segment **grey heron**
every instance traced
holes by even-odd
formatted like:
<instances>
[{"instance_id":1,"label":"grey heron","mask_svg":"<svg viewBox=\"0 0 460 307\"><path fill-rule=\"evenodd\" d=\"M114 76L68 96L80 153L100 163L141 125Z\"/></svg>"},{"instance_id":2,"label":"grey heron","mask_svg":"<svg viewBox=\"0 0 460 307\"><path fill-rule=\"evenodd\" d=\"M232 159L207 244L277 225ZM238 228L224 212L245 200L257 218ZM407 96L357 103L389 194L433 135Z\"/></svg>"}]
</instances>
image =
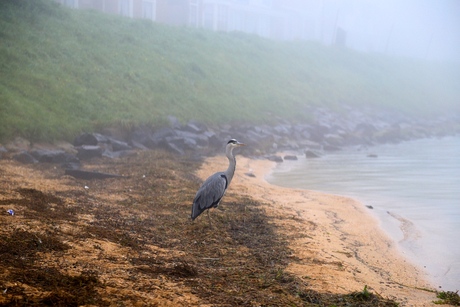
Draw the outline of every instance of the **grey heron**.
<instances>
[{"instance_id":1,"label":"grey heron","mask_svg":"<svg viewBox=\"0 0 460 307\"><path fill-rule=\"evenodd\" d=\"M228 141L226 148L226 155L229 161L229 165L226 171L216 173L207 178L198 190L193 201L191 219L193 220L206 210L208 210L208 219L209 217L209 208L216 208L219 204L227 189L233 177L236 166L236 160L232 150L237 147L244 146L246 145L234 139Z\"/></svg>"}]
</instances>

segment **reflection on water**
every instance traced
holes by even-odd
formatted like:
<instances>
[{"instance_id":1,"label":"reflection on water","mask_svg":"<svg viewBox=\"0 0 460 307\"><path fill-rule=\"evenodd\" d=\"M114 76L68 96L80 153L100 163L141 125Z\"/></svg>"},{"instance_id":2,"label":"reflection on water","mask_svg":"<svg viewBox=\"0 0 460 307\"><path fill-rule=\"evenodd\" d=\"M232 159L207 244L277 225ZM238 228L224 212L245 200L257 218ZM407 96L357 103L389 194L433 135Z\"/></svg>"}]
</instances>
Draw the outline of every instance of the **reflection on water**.
<instances>
[{"instance_id":1,"label":"reflection on water","mask_svg":"<svg viewBox=\"0 0 460 307\"><path fill-rule=\"evenodd\" d=\"M328 154L316 159L299 159L299 161L284 161L267 180L273 184L289 187L315 190L350 196L359 200L365 204L373 206L372 213L376 214L381 222L382 227L394 240L398 241L403 252L420 265L432 276L436 284L447 290L460 289L460 198L460 137L450 137L439 139L426 139L388 145L381 145L364 149L352 149L341 152ZM368 157L373 153L378 157Z\"/></svg>"}]
</instances>

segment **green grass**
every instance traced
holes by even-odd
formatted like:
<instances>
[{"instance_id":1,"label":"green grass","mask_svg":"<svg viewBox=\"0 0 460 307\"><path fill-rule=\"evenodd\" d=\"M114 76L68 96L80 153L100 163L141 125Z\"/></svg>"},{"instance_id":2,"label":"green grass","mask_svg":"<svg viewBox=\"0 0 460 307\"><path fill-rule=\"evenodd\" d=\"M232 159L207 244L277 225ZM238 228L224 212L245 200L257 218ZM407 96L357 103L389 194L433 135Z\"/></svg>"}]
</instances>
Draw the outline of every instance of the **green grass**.
<instances>
[{"instance_id":1,"label":"green grass","mask_svg":"<svg viewBox=\"0 0 460 307\"><path fill-rule=\"evenodd\" d=\"M162 125L168 115L174 115L183 122L193 119L210 124L222 122L271 122L276 117L296 121L308 120L307 106L325 106L339 110L345 104L359 107L365 105L380 106L423 115L458 111L460 98L460 66L426 62L368 54L306 42L278 42L240 33L216 33L198 29L169 27L144 20L134 20L92 11L71 10L48 0L2 0L0 6L0 140L20 136L35 140L69 139L83 131L90 131L105 126Z\"/></svg>"},{"instance_id":2,"label":"green grass","mask_svg":"<svg viewBox=\"0 0 460 307\"><path fill-rule=\"evenodd\" d=\"M434 301L434 304L443 305L445 305L460 306L460 297L457 290L456 292L450 291L444 292L446 291L440 291L442 292L438 292L436 296L439 300Z\"/></svg>"}]
</instances>

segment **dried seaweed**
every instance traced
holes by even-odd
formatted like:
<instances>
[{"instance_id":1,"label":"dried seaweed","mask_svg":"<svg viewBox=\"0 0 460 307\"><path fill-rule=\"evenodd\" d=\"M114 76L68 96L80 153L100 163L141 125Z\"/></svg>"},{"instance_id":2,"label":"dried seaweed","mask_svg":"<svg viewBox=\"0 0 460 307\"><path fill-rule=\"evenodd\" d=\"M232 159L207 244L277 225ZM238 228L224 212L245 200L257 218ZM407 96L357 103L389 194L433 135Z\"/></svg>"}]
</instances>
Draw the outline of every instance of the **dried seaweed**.
<instances>
[{"instance_id":1,"label":"dried seaweed","mask_svg":"<svg viewBox=\"0 0 460 307\"><path fill-rule=\"evenodd\" d=\"M55 190L48 183L46 191L22 187L22 180L16 180L13 174L3 171L2 177L11 179L0 181L2 193L1 208L14 206L19 215L14 217L0 216L6 224L0 230L0 294L0 306L26 306L135 305L161 305L166 302L175 302L180 305L194 305L190 302L184 303L185 294L195 297L199 304L233 306L395 306L393 302L372 294L369 301L355 294L339 295L320 293L310 290L305 281L286 272L288 262L295 261L289 248L287 238L283 237L271 217L265 213L263 205L247 197L233 196L224 200L218 209L211 211L212 224L203 216L192 222L189 218L191 202L200 182L192 175L201 163L193 159L175 156L159 151L149 151L121 159L97 159L85 166L103 172L114 172L126 177L87 182L81 179L66 180L61 170L43 166L30 166L31 170L39 171L48 179L67 186ZM15 224L17 218L21 218L21 228Z\"/></svg>"}]
</instances>

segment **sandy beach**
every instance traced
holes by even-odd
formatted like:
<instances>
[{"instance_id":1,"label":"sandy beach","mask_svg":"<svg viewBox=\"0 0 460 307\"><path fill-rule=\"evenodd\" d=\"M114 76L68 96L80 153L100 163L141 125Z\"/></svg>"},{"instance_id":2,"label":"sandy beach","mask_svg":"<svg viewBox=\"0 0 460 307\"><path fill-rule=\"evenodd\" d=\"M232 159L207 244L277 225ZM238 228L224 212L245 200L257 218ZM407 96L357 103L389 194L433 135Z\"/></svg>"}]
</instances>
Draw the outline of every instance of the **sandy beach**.
<instances>
[{"instance_id":1,"label":"sandy beach","mask_svg":"<svg viewBox=\"0 0 460 307\"><path fill-rule=\"evenodd\" d=\"M378 221L369 213L364 205L353 199L306 190L300 190L280 187L269 184L265 179L275 167L276 163L266 160L256 160L238 156L236 174L221 206L225 207L227 202L235 195L247 195L265 203L265 210L268 215L274 216L281 232L288 238L293 260L286 269L306 281L310 288L320 292L345 293L352 291L362 291L366 284L369 290L382 296L397 301L403 306L433 306L434 294L428 290L435 290L423 271L408 261L401 252L378 225ZM207 159L197 175L204 180L210 173L226 168L227 162L225 157L219 156Z\"/></svg>"}]
</instances>

